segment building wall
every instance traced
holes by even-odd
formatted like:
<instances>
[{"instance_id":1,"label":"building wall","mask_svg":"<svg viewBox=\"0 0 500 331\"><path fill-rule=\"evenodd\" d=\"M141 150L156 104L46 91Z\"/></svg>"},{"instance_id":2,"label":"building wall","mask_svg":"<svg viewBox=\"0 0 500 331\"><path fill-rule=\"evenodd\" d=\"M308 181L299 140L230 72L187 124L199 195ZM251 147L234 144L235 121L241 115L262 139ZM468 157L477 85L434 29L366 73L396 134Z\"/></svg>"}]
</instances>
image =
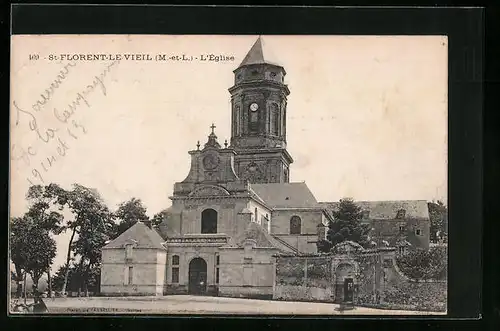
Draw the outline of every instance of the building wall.
<instances>
[{"instance_id":1,"label":"building wall","mask_svg":"<svg viewBox=\"0 0 500 331\"><path fill-rule=\"evenodd\" d=\"M274 279L274 261L272 255L278 252L274 249L256 248L250 248L228 248L220 250L220 272L219 295L224 296L251 297L272 298Z\"/></svg>"},{"instance_id":2,"label":"building wall","mask_svg":"<svg viewBox=\"0 0 500 331\"><path fill-rule=\"evenodd\" d=\"M235 170L239 177L239 178L248 180L251 183L274 183L287 182L288 177L285 172L288 167L288 163L284 161L282 154L286 151L254 154L253 155L254 149L247 150L238 148L238 154L235 158L234 165ZM243 145L262 144L272 144L276 141L274 138L268 137L255 136L236 140ZM250 165L259 167L257 174L247 171Z\"/></svg>"},{"instance_id":3,"label":"building wall","mask_svg":"<svg viewBox=\"0 0 500 331\"><path fill-rule=\"evenodd\" d=\"M265 228L269 233L271 230L272 219L271 221L272 214L270 210L266 208L252 200L248 202L248 208L252 213L252 220L261 225L264 227L265 226L264 222L266 221L262 218L266 218L270 220L269 224ZM257 217L255 217L255 210L257 210Z\"/></svg>"},{"instance_id":4,"label":"building wall","mask_svg":"<svg viewBox=\"0 0 500 331\"><path fill-rule=\"evenodd\" d=\"M125 261L125 248L121 249L106 249L102 251L101 286L101 293L104 295L161 295L163 292L163 284L164 278L163 274L165 267L166 252L155 249L133 249L133 257L131 261ZM129 267L133 267L132 282L129 285Z\"/></svg>"},{"instance_id":5,"label":"building wall","mask_svg":"<svg viewBox=\"0 0 500 331\"><path fill-rule=\"evenodd\" d=\"M403 235L407 241L411 243L411 248L418 248L429 249L430 235L430 221L425 219L402 219L400 220L394 219L388 220L371 220L371 225L373 229L373 233L376 238L388 241L392 246ZM417 229L421 229L421 235L416 235ZM404 230L399 230L401 225Z\"/></svg>"},{"instance_id":6,"label":"building wall","mask_svg":"<svg viewBox=\"0 0 500 331\"><path fill-rule=\"evenodd\" d=\"M304 253L317 253L317 247L316 243L318 240L318 224L322 224L324 220L324 214L320 211L281 210L272 212L271 233L283 240L293 247ZM301 235L290 235L290 219L294 216L299 216L301 219Z\"/></svg>"},{"instance_id":7,"label":"building wall","mask_svg":"<svg viewBox=\"0 0 500 331\"><path fill-rule=\"evenodd\" d=\"M189 277L189 265L192 259L199 257L204 259L207 264L207 279L206 279L208 291L212 294L217 285L215 282L215 266L216 256L218 253L218 247L176 246L169 246L168 250L167 261L165 268L165 273L166 279L164 292L167 294L184 294L188 293ZM172 269L173 267L179 268L179 283L172 283ZM174 266L172 264L172 257L175 255L179 256L179 266Z\"/></svg>"},{"instance_id":8,"label":"building wall","mask_svg":"<svg viewBox=\"0 0 500 331\"><path fill-rule=\"evenodd\" d=\"M317 253L317 247L316 243L318 240L318 234L308 235L290 235L274 235L277 237L288 243L288 244L296 249L300 252L305 253Z\"/></svg>"},{"instance_id":9,"label":"building wall","mask_svg":"<svg viewBox=\"0 0 500 331\"><path fill-rule=\"evenodd\" d=\"M317 234L317 225L323 222L323 213L320 211L311 211L289 210L272 211L271 234L290 234L290 220L292 216L299 216L301 219L301 234Z\"/></svg>"},{"instance_id":10,"label":"building wall","mask_svg":"<svg viewBox=\"0 0 500 331\"><path fill-rule=\"evenodd\" d=\"M248 200L242 199L201 199L199 200L192 200L179 202L179 206L175 208L182 211L177 214L177 216L172 216L171 218L174 224L172 227L168 225L164 227L167 230L166 235L177 235L197 233L201 233L201 213L206 209L214 209L217 213L218 218L217 223L217 233L224 233L230 235L236 235L236 226L235 222L237 218L237 214L247 206ZM175 230L168 231L169 228L174 228Z\"/></svg>"}]
</instances>

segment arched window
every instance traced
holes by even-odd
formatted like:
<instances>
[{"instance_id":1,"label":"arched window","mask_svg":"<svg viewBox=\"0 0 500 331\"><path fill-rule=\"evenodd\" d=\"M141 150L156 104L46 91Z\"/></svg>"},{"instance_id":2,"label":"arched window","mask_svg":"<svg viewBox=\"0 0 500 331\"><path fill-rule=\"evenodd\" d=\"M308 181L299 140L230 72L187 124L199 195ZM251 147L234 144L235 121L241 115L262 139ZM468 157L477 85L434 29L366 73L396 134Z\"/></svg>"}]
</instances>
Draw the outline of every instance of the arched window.
<instances>
[{"instance_id":1,"label":"arched window","mask_svg":"<svg viewBox=\"0 0 500 331\"><path fill-rule=\"evenodd\" d=\"M279 112L279 109L277 104L273 104L271 110L271 120L272 134L276 136L280 135L279 134L280 122Z\"/></svg>"},{"instance_id":2,"label":"arched window","mask_svg":"<svg viewBox=\"0 0 500 331\"><path fill-rule=\"evenodd\" d=\"M235 107L235 117L234 115L235 123L234 133L236 136L240 135L240 107L241 106L237 105Z\"/></svg>"},{"instance_id":3,"label":"arched window","mask_svg":"<svg viewBox=\"0 0 500 331\"><path fill-rule=\"evenodd\" d=\"M211 209L206 209L202 212L201 217L201 233L217 233L217 213L215 210Z\"/></svg>"},{"instance_id":4,"label":"arched window","mask_svg":"<svg viewBox=\"0 0 500 331\"><path fill-rule=\"evenodd\" d=\"M250 112L250 115L249 128L251 132L257 132L258 130L258 113L256 112Z\"/></svg>"},{"instance_id":5,"label":"arched window","mask_svg":"<svg viewBox=\"0 0 500 331\"><path fill-rule=\"evenodd\" d=\"M299 216L292 216L290 220L290 234L301 234L301 220Z\"/></svg>"}]
</instances>

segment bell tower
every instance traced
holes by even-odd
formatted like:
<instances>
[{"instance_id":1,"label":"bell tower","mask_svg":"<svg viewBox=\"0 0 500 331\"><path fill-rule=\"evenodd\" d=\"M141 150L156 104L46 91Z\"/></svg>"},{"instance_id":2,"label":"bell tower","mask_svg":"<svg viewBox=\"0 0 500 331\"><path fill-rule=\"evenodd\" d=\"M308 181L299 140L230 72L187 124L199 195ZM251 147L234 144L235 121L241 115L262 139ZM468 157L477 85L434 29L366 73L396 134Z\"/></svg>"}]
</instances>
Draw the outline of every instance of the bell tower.
<instances>
[{"instance_id":1,"label":"bell tower","mask_svg":"<svg viewBox=\"0 0 500 331\"><path fill-rule=\"evenodd\" d=\"M231 129L231 146L236 153L234 166L237 174L242 179L246 179L253 183L284 183L289 182L289 167L293 160L286 149L286 117L287 97L290 92L286 84L284 84L285 70L282 66L269 60L261 37L259 37L237 69L234 70L235 79L234 84L229 90L231 97L232 114Z\"/></svg>"}]
</instances>

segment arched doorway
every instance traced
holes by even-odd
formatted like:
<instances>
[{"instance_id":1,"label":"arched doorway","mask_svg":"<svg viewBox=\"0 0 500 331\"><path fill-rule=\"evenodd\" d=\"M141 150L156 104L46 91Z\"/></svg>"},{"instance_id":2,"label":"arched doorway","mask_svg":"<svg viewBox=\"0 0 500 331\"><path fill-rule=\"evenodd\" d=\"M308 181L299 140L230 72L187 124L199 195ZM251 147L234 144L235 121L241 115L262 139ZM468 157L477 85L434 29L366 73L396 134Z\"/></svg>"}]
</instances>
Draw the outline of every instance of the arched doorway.
<instances>
[{"instance_id":1,"label":"arched doorway","mask_svg":"<svg viewBox=\"0 0 500 331\"><path fill-rule=\"evenodd\" d=\"M202 295L206 293L207 281L207 264L205 260L201 258L194 258L189 265L189 284L188 288L189 294Z\"/></svg>"},{"instance_id":2,"label":"arched doorway","mask_svg":"<svg viewBox=\"0 0 500 331\"><path fill-rule=\"evenodd\" d=\"M335 274L336 282L335 286L336 300L337 303L346 302L353 302L355 298L355 283L356 285L355 267L350 263L342 262L337 266Z\"/></svg>"},{"instance_id":3,"label":"arched doorway","mask_svg":"<svg viewBox=\"0 0 500 331\"><path fill-rule=\"evenodd\" d=\"M206 209L202 212L201 217L201 233L217 233L217 217L218 217L217 213L218 212L213 209Z\"/></svg>"}]
</instances>

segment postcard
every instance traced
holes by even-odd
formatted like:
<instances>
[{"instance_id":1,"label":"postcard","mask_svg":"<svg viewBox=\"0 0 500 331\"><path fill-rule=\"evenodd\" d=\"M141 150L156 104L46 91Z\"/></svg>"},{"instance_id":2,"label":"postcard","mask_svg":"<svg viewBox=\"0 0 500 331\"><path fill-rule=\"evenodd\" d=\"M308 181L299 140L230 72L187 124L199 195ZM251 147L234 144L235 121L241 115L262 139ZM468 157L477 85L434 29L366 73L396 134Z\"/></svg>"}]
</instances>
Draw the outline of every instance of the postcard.
<instances>
[{"instance_id":1,"label":"postcard","mask_svg":"<svg viewBox=\"0 0 500 331\"><path fill-rule=\"evenodd\" d=\"M14 35L11 40L10 175L9 297L11 314L175 314L314 315L441 315L447 312L448 219L447 202L448 41L446 36L236 35Z\"/></svg>"}]
</instances>

